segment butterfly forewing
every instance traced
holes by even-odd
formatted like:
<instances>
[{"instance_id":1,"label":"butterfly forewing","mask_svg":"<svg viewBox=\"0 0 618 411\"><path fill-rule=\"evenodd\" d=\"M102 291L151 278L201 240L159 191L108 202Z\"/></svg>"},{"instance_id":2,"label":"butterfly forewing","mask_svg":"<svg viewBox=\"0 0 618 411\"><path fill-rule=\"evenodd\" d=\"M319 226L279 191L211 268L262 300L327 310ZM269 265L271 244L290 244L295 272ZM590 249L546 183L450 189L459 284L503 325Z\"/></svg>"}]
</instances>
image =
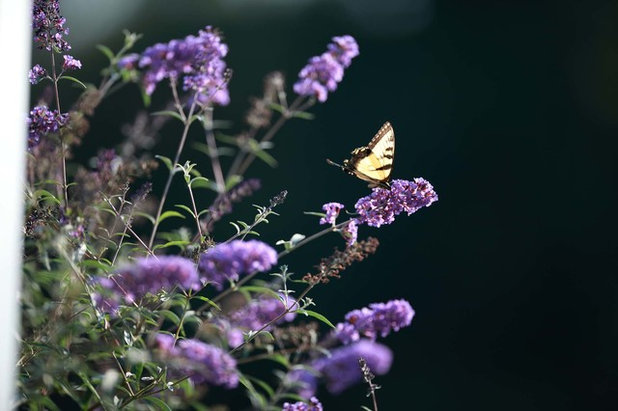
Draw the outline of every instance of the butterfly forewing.
<instances>
[{"instance_id":1,"label":"butterfly forewing","mask_svg":"<svg viewBox=\"0 0 618 411\"><path fill-rule=\"evenodd\" d=\"M349 171L361 179L369 182L371 186L388 186L388 182L391 174L394 156L395 140L393 128L388 121L380 128L367 147L359 147L352 152L352 157L343 164Z\"/></svg>"}]
</instances>

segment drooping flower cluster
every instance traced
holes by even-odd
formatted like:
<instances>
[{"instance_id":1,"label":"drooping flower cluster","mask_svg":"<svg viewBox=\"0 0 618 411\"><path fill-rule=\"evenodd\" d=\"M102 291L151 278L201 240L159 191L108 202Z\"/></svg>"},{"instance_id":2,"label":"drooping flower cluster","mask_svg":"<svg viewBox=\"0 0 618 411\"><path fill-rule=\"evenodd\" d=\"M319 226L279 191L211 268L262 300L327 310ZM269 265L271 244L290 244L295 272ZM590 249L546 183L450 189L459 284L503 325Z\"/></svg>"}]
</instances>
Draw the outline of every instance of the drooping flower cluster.
<instances>
[{"instance_id":1,"label":"drooping flower cluster","mask_svg":"<svg viewBox=\"0 0 618 411\"><path fill-rule=\"evenodd\" d=\"M228 47L222 41L218 33L208 25L204 30L200 30L198 36L189 35L183 39L172 40L168 43L158 43L146 49L142 54L139 60L139 68L144 70L143 83L147 94L152 94L158 83L167 78L178 80L183 76L183 89L195 91L198 101L202 104L214 103L226 106L229 102L229 94L227 89L226 64L223 58L228 54ZM135 63L135 55L129 55L118 63L121 68L132 67Z\"/></svg>"},{"instance_id":2,"label":"drooping flower cluster","mask_svg":"<svg viewBox=\"0 0 618 411\"><path fill-rule=\"evenodd\" d=\"M260 180L253 178L241 182L225 193L218 197L209 209L208 217L206 221L206 231L210 232L214 223L222 218L223 216L232 212L233 203L237 203L249 196L253 195L253 193L261 188Z\"/></svg>"},{"instance_id":3,"label":"drooping flower cluster","mask_svg":"<svg viewBox=\"0 0 618 411\"><path fill-rule=\"evenodd\" d=\"M30 83L34 85L39 83L47 74L46 70L41 66L37 64L30 70L28 75L29 81Z\"/></svg>"},{"instance_id":4,"label":"drooping flower cluster","mask_svg":"<svg viewBox=\"0 0 618 411\"><path fill-rule=\"evenodd\" d=\"M299 72L299 79L294 85L294 91L298 94L304 96L314 96L321 102L325 102L328 96L328 92L336 90L338 83L342 80L345 68L350 65L353 58L359 54L358 46L355 40L352 36L346 35L345 36L333 37L332 42L327 47L328 50L321 55L310 58L308 64Z\"/></svg>"},{"instance_id":5,"label":"drooping flower cluster","mask_svg":"<svg viewBox=\"0 0 618 411\"><path fill-rule=\"evenodd\" d=\"M96 293L93 297L94 304L103 311L115 316L121 304L127 305L138 301L148 294L156 294L162 290L169 291L177 287L196 290L200 288L200 284L197 271L192 261L182 257L174 256L161 256L157 258L139 258L133 263L120 268L112 277L99 278L94 282L102 288L101 293Z\"/></svg>"},{"instance_id":6,"label":"drooping flower cluster","mask_svg":"<svg viewBox=\"0 0 618 411\"><path fill-rule=\"evenodd\" d=\"M30 112L30 114L27 120L28 128L28 148L31 149L40 143L41 138L50 134L58 132L62 126L66 124L68 120L68 113L64 113L60 114L57 110L49 110L46 106L43 105L39 106L35 106Z\"/></svg>"},{"instance_id":7,"label":"drooping flower cluster","mask_svg":"<svg viewBox=\"0 0 618 411\"><path fill-rule=\"evenodd\" d=\"M71 48L70 44L62 37L69 34L69 29L64 27L66 19L60 15L60 9L58 0L34 0L33 5L33 27L34 39L39 48L44 48L49 51L53 49L59 52L69 51Z\"/></svg>"},{"instance_id":8,"label":"drooping flower cluster","mask_svg":"<svg viewBox=\"0 0 618 411\"><path fill-rule=\"evenodd\" d=\"M183 339L174 344L174 337L167 334L158 334L155 338L160 357L167 362L171 375L180 378L187 376L196 384L207 383L228 388L235 388L238 384L239 378L235 360L226 352L220 348L195 339Z\"/></svg>"},{"instance_id":9,"label":"drooping flower cluster","mask_svg":"<svg viewBox=\"0 0 618 411\"><path fill-rule=\"evenodd\" d=\"M73 70L77 70L82 68L82 64L80 60L75 59L73 56L69 55L64 55L63 58L64 59L63 66L62 65L63 69L68 71Z\"/></svg>"},{"instance_id":10,"label":"drooping flower cluster","mask_svg":"<svg viewBox=\"0 0 618 411\"><path fill-rule=\"evenodd\" d=\"M263 296L260 298L252 300L247 304L239 309L229 314L229 318L231 323L237 326L243 327L254 331L259 329L273 320L283 313L286 309L291 308L289 312L274 324L293 321L296 315L294 311L295 306L295 299L289 296L281 295L281 299L270 296Z\"/></svg>"},{"instance_id":11,"label":"drooping flower cluster","mask_svg":"<svg viewBox=\"0 0 618 411\"><path fill-rule=\"evenodd\" d=\"M320 224L329 224L334 225L339 214L345 207L343 204L335 202L331 202L323 205L322 208L326 213L326 216L321 218L319 221Z\"/></svg>"},{"instance_id":12,"label":"drooping flower cluster","mask_svg":"<svg viewBox=\"0 0 618 411\"><path fill-rule=\"evenodd\" d=\"M412 181L404 180L393 180L389 189L378 187L374 188L371 194L358 200L354 207L359 215L358 222L366 224L370 226L376 227L393 222L396 215L405 212L410 215L423 207L427 207L439 199L430 183L422 178L416 178Z\"/></svg>"},{"instance_id":13,"label":"drooping flower cluster","mask_svg":"<svg viewBox=\"0 0 618 411\"><path fill-rule=\"evenodd\" d=\"M323 407L319 400L314 396L310 398L309 403L304 402L300 401L293 403L285 402L283 405L282 411L322 411Z\"/></svg>"},{"instance_id":14,"label":"drooping flower cluster","mask_svg":"<svg viewBox=\"0 0 618 411\"><path fill-rule=\"evenodd\" d=\"M414 311L408 301L401 299L399 300L392 300L385 303L374 303L366 307L349 312L345 317L345 322L337 324L334 334L342 343L347 344L358 340L362 337L368 338L373 340L379 335L384 338L392 331L398 331L402 328L410 325L414 315Z\"/></svg>"},{"instance_id":15,"label":"drooping flower cluster","mask_svg":"<svg viewBox=\"0 0 618 411\"><path fill-rule=\"evenodd\" d=\"M358 362L361 357L365 359L367 364L374 374L381 375L386 374L390 369L392 363L393 357L392 351L384 345L367 340L361 340L355 343L335 349L331 352L331 356L319 358L312 363L312 367L320 373L324 379L329 392L337 394L354 385L362 381L362 373Z\"/></svg>"},{"instance_id":16,"label":"drooping flower cluster","mask_svg":"<svg viewBox=\"0 0 618 411\"><path fill-rule=\"evenodd\" d=\"M238 281L241 274L247 274L269 270L273 265L277 263L277 252L267 244L256 240L245 241L239 240L235 240L228 243L221 243L203 253L200 258L198 267L201 281L204 283L212 283L218 290L222 290L225 283L229 280Z\"/></svg>"}]
</instances>

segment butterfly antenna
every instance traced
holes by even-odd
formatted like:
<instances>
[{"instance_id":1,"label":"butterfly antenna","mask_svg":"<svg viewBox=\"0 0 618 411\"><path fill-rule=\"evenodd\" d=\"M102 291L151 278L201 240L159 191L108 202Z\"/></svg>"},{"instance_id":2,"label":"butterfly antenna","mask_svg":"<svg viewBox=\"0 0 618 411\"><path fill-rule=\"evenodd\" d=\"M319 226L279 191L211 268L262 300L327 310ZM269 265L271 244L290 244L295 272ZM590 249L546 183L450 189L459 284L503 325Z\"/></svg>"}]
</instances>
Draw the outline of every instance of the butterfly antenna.
<instances>
[{"instance_id":1,"label":"butterfly antenna","mask_svg":"<svg viewBox=\"0 0 618 411\"><path fill-rule=\"evenodd\" d=\"M345 170L345 168L341 165L330 160L331 159L326 159L326 162L330 165L338 167L342 169L343 170Z\"/></svg>"}]
</instances>

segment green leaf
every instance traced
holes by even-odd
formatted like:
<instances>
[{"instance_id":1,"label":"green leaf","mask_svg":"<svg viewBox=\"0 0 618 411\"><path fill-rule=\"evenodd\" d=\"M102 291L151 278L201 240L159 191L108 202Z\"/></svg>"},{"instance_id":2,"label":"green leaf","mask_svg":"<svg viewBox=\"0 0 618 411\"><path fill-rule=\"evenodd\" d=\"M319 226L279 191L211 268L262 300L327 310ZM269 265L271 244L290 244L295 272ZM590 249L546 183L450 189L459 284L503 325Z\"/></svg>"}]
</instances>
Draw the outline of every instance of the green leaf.
<instances>
[{"instance_id":1,"label":"green leaf","mask_svg":"<svg viewBox=\"0 0 618 411\"><path fill-rule=\"evenodd\" d=\"M158 218L158 223L160 223L164 220L170 218L176 218L176 217L180 218L185 219L184 215L176 211L170 210L168 210L160 215L159 220Z\"/></svg>"},{"instance_id":2,"label":"green leaf","mask_svg":"<svg viewBox=\"0 0 618 411\"><path fill-rule=\"evenodd\" d=\"M279 104L275 103L270 103L270 105L269 105L271 109L278 112L282 114L285 114L287 111L287 109L283 106Z\"/></svg>"},{"instance_id":3,"label":"green leaf","mask_svg":"<svg viewBox=\"0 0 618 411\"><path fill-rule=\"evenodd\" d=\"M328 319L321 314L318 313L310 310L300 309L294 311L298 314L303 314L317 319L323 322L332 328L336 328Z\"/></svg>"},{"instance_id":4,"label":"green leaf","mask_svg":"<svg viewBox=\"0 0 618 411\"><path fill-rule=\"evenodd\" d=\"M307 112L299 111L295 111L294 113L293 111L292 117L308 120L313 120L315 117L315 115L311 113Z\"/></svg>"},{"instance_id":5,"label":"green leaf","mask_svg":"<svg viewBox=\"0 0 618 411\"><path fill-rule=\"evenodd\" d=\"M184 123L185 120L183 118L178 112L171 110L164 110L162 111L158 111L151 113L151 115L156 116L167 116L175 118L179 120Z\"/></svg>"},{"instance_id":6,"label":"green leaf","mask_svg":"<svg viewBox=\"0 0 618 411\"><path fill-rule=\"evenodd\" d=\"M169 310L160 310L159 313L161 313L167 320L171 321L174 325L178 325L180 322L180 318L173 312Z\"/></svg>"},{"instance_id":7,"label":"green leaf","mask_svg":"<svg viewBox=\"0 0 618 411\"><path fill-rule=\"evenodd\" d=\"M150 396L142 398L146 401L149 402L155 406L157 410L167 410L172 411L172 410L165 402L160 399L156 397Z\"/></svg>"},{"instance_id":8,"label":"green leaf","mask_svg":"<svg viewBox=\"0 0 618 411\"><path fill-rule=\"evenodd\" d=\"M181 208L182 209L189 213L191 216L195 218L196 217L193 211L188 206L181 204L175 204L175 207Z\"/></svg>"},{"instance_id":9,"label":"green leaf","mask_svg":"<svg viewBox=\"0 0 618 411\"><path fill-rule=\"evenodd\" d=\"M82 268L92 268L99 269L105 272L108 272L111 268L111 266L105 264L99 261L95 260L83 260L80 264Z\"/></svg>"},{"instance_id":10,"label":"green leaf","mask_svg":"<svg viewBox=\"0 0 618 411\"><path fill-rule=\"evenodd\" d=\"M167 157L159 155L155 155L155 159L156 158L162 161L167 167L170 172L175 172L174 167L172 160Z\"/></svg>"},{"instance_id":11,"label":"green leaf","mask_svg":"<svg viewBox=\"0 0 618 411\"><path fill-rule=\"evenodd\" d=\"M136 216L140 216L145 218L150 221L154 226L155 223L155 218L149 214L144 212L138 211L136 211L132 213Z\"/></svg>"},{"instance_id":12,"label":"green leaf","mask_svg":"<svg viewBox=\"0 0 618 411\"><path fill-rule=\"evenodd\" d=\"M104 45L99 44L95 47L100 51L112 62L115 57L115 55L111 49Z\"/></svg>"},{"instance_id":13,"label":"green leaf","mask_svg":"<svg viewBox=\"0 0 618 411\"><path fill-rule=\"evenodd\" d=\"M204 187L210 181L207 178L199 176L200 177L196 177L190 180L190 182L188 183L191 188L194 188L194 185L195 184L197 183L198 184L195 188L201 187Z\"/></svg>"},{"instance_id":14,"label":"green leaf","mask_svg":"<svg viewBox=\"0 0 618 411\"><path fill-rule=\"evenodd\" d=\"M215 302L211 300L206 297L198 295L196 295L192 297L192 299L196 299L205 302L214 308L215 308L220 311L221 311L221 309Z\"/></svg>"},{"instance_id":15,"label":"green leaf","mask_svg":"<svg viewBox=\"0 0 618 411\"><path fill-rule=\"evenodd\" d=\"M153 247L153 251L159 249L165 248L173 246L177 246L182 250L184 245L190 244L190 241L182 240L176 240L174 241L170 241L164 244L157 245Z\"/></svg>"},{"instance_id":16,"label":"green leaf","mask_svg":"<svg viewBox=\"0 0 618 411\"><path fill-rule=\"evenodd\" d=\"M325 213L315 212L303 212L303 214L307 215L311 215L321 217L326 217L326 215Z\"/></svg>"},{"instance_id":17,"label":"green leaf","mask_svg":"<svg viewBox=\"0 0 618 411\"><path fill-rule=\"evenodd\" d=\"M65 79L76 83L83 87L85 89L88 87L82 82L76 78L75 77L63 75L64 76L59 77L58 80Z\"/></svg>"},{"instance_id":18,"label":"green leaf","mask_svg":"<svg viewBox=\"0 0 618 411\"><path fill-rule=\"evenodd\" d=\"M54 195L48 191L43 189L39 189L34 192L34 196L33 196L37 201L42 200L50 200L58 204L61 204L60 200Z\"/></svg>"},{"instance_id":19,"label":"green leaf","mask_svg":"<svg viewBox=\"0 0 618 411\"><path fill-rule=\"evenodd\" d=\"M274 390L265 382L264 381L252 376L246 375L247 378L255 384L256 384L265 391L268 396L272 398L274 394Z\"/></svg>"},{"instance_id":20,"label":"green leaf","mask_svg":"<svg viewBox=\"0 0 618 411\"><path fill-rule=\"evenodd\" d=\"M257 293L262 294L267 294L276 298L279 298L279 294L275 291L269 288L260 286L248 285L246 285L239 288L239 291L245 291Z\"/></svg>"},{"instance_id":21,"label":"green leaf","mask_svg":"<svg viewBox=\"0 0 618 411\"><path fill-rule=\"evenodd\" d=\"M361 406L361 409L365 411L373 411L372 409L365 406Z\"/></svg>"},{"instance_id":22,"label":"green leaf","mask_svg":"<svg viewBox=\"0 0 618 411\"><path fill-rule=\"evenodd\" d=\"M239 183L243 179L242 176L237 175L233 175L229 177L225 183L225 187L226 191L228 191Z\"/></svg>"}]
</instances>

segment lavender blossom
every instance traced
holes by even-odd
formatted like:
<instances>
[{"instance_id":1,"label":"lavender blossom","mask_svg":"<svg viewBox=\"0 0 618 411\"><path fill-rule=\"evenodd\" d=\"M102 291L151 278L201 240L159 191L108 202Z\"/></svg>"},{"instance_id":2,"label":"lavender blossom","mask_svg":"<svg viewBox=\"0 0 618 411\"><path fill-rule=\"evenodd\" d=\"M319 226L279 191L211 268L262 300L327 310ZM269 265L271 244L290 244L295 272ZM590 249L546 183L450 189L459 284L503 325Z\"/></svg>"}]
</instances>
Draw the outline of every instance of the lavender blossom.
<instances>
[{"instance_id":1,"label":"lavender blossom","mask_svg":"<svg viewBox=\"0 0 618 411\"><path fill-rule=\"evenodd\" d=\"M319 56L315 56L309 59L309 63L299 72L299 79L294 85L294 91L298 94L304 96L314 96L321 102L326 102L329 91L333 91L337 88L337 84L342 80L345 68L349 66L353 57L358 56L358 46L355 41L351 36L333 37L333 42L327 46L328 51Z\"/></svg>"},{"instance_id":2,"label":"lavender blossom","mask_svg":"<svg viewBox=\"0 0 618 411\"><path fill-rule=\"evenodd\" d=\"M358 362L360 356L364 358L372 372L378 375L386 374L390 369L392 363L393 357L392 351L387 347L381 344L365 340L360 340L362 341L333 350L330 357L324 357L314 361L313 367L321 373L325 380L328 391L334 394L338 394L353 385L362 381L362 373L359 367Z\"/></svg>"},{"instance_id":3,"label":"lavender blossom","mask_svg":"<svg viewBox=\"0 0 618 411\"><path fill-rule=\"evenodd\" d=\"M63 55L64 62L63 63L63 70L69 71L72 70L77 70L82 68L82 65L81 61L69 55Z\"/></svg>"},{"instance_id":4,"label":"lavender blossom","mask_svg":"<svg viewBox=\"0 0 618 411\"><path fill-rule=\"evenodd\" d=\"M176 287L196 290L200 288L200 284L195 266L190 260L176 256L161 256L157 258L139 258L134 263L120 268L115 275L109 278L98 278L96 281L102 289L101 293L96 293L93 299L96 305L104 311L116 316L119 305L126 305L135 303L148 294L156 294L162 290L169 291Z\"/></svg>"},{"instance_id":5,"label":"lavender blossom","mask_svg":"<svg viewBox=\"0 0 618 411\"><path fill-rule=\"evenodd\" d=\"M356 219L351 219L349 223L342 227L340 232L343 237L346 241L347 246L349 247L355 243L356 243L358 235L358 223Z\"/></svg>"},{"instance_id":6,"label":"lavender blossom","mask_svg":"<svg viewBox=\"0 0 618 411\"><path fill-rule=\"evenodd\" d=\"M239 378L235 360L226 352L220 348L194 339L179 340L174 346L174 337L166 334L157 334L156 341L159 354L168 363L171 375L178 378L189 376L192 381L197 384L204 383L221 386L228 388L235 388L238 384Z\"/></svg>"},{"instance_id":7,"label":"lavender blossom","mask_svg":"<svg viewBox=\"0 0 618 411\"><path fill-rule=\"evenodd\" d=\"M200 31L198 36L190 35L180 40L173 40L166 44L159 43L146 49L139 60L139 67L145 70L143 78L144 86L147 94L152 94L159 82L167 78L177 80L184 75L183 86L184 91L191 90L195 92L200 103L205 104L213 103L226 106L229 102L229 94L227 89L226 64L223 58L227 55L228 49L227 45L222 42L220 35L209 26L204 29Z\"/></svg>"},{"instance_id":8,"label":"lavender blossom","mask_svg":"<svg viewBox=\"0 0 618 411\"><path fill-rule=\"evenodd\" d=\"M140 55L136 53L132 53L123 57L118 60L117 65L120 69L132 70L137 68L139 60L140 60Z\"/></svg>"},{"instance_id":9,"label":"lavender blossom","mask_svg":"<svg viewBox=\"0 0 618 411\"><path fill-rule=\"evenodd\" d=\"M374 227L392 223L398 214L405 212L410 215L423 207L427 207L439 199L430 183L422 178L416 178L412 181L402 180L393 180L389 189L378 187L374 188L371 194L358 200L355 206L356 211L360 214L358 221Z\"/></svg>"},{"instance_id":10,"label":"lavender blossom","mask_svg":"<svg viewBox=\"0 0 618 411\"><path fill-rule=\"evenodd\" d=\"M33 12L32 14L34 39L39 48L44 48L49 51L53 49L58 52L68 51L72 48L67 41L62 37L69 34L69 29L64 27L66 19L60 15L60 9L58 0L34 0L33 5Z\"/></svg>"},{"instance_id":11,"label":"lavender blossom","mask_svg":"<svg viewBox=\"0 0 618 411\"><path fill-rule=\"evenodd\" d=\"M37 64L30 70L28 75L29 79L29 82L34 85L39 83L47 74L46 70L41 66Z\"/></svg>"},{"instance_id":12,"label":"lavender blossom","mask_svg":"<svg viewBox=\"0 0 618 411\"><path fill-rule=\"evenodd\" d=\"M410 325L414 315L414 311L408 301L402 299L398 300L392 300L385 303L374 303L366 307L349 312L345 317L345 323L338 323L334 335L343 343L346 344L356 341L362 336L373 340L379 335L384 338L392 331L398 331L402 328Z\"/></svg>"},{"instance_id":13,"label":"lavender blossom","mask_svg":"<svg viewBox=\"0 0 618 411\"><path fill-rule=\"evenodd\" d=\"M331 202L323 205L322 210L326 212L326 216L321 218L319 221L320 224L329 224L334 225L339 214L345 207L343 204L335 202Z\"/></svg>"},{"instance_id":14,"label":"lavender blossom","mask_svg":"<svg viewBox=\"0 0 618 411\"><path fill-rule=\"evenodd\" d=\"M57 110L49 110L45 105L33 107L27 120L29 133L28 140L28 148L31 149L37 145L41 138L53 133L57 133L68 121L68 113L64 113L60 114Z\"/></svg>"},{"instance_id":15,"label":"lavender blossom","mask_svg":"<svg viewBox=\"0 0 618 411\"><path fill-rule=\"evenodd\" d=\"M289 296L280 295L281 299L270 296L265 296L251 301L246 305L235 311L229 314L230 322L234 325L247 328L250 330L258 330L276 318L289 308L295 307L295 299ZM274 324L293 321L296 315L293 309L284 316Z\"/></svg>"},{"instance_id":16,"label":"lavender blossom","mask_svg":"<svg viewBox=\"0 0 618 411\"><path fill-rule=\"evenodd\" d=\"M315 397L311 397L309 403L303 402L301 401L294 403L285 402L283 405L282 411L322 411L323 409L322 405L319 400Z\"/></svg>"},{"instance_id":17,"label":"lavender blossom","mask_svg":"<svg viewBox=\"0 0 618 411\"><path fill-rule=\"evenodd\" d=\"M277 263L277 254L275 250L267 244L256 240L245 241L235 240L228 243L221 243L210 249L200 256L199 267L200 279L204 282L212 283L218 290L222 290L226 281L231 280L238 281L241 274L249 274L258 271L265 271L270 269L273 265Z\"/></svg>"}]
</instances>

